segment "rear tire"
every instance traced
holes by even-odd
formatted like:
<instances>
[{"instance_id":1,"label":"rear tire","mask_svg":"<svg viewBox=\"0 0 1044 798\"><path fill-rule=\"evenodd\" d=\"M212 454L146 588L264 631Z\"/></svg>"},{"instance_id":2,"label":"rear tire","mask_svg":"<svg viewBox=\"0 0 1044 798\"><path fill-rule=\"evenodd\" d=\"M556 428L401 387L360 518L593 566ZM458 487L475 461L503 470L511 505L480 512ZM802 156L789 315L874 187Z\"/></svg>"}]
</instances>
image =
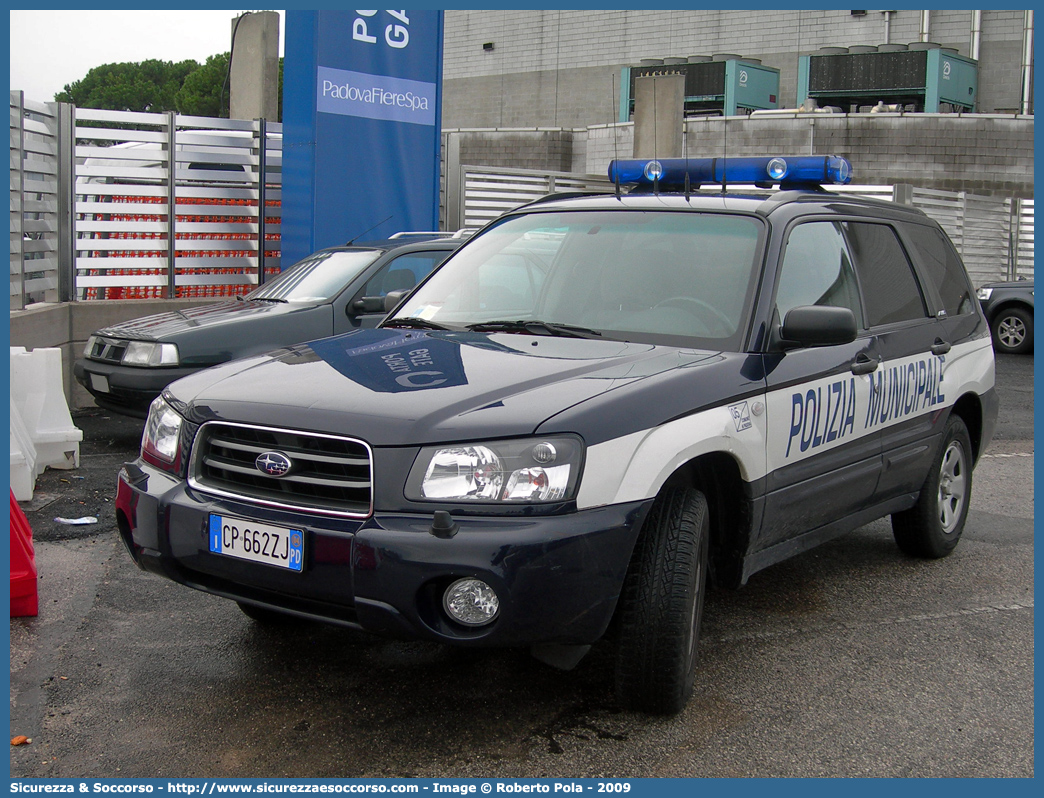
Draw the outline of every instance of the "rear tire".
<instances>
[{"instance_id":1,"label":"rear tire","mask_svg":"<svg viewBox=\"0 0 1044 798\"><path fill-rule=\"evenodd\" d=\"M1002 353L1015 354L1027 353L1033 349L1033 313L1021 307L1011 307L1002 310L994 319L991 326L995 350Z\"/></svg>"},{"instance_id":2,"label":"rear tire","mask_svg":"<svg viewBox=\"0 0 1044 798\"><path fill-rule=\"evenodd\" d=\"M916 505L909 510L892 515L893 534L898 547L908 555L933 559L948 556L957 545L966 522L972 489L972 448L967 428L960 416L952 415L947 423L939 453L922 488Z\"/></svg>"},{"instance_id":3,"label":"rear tire","mask_svg":"<svg viewBox=\"0 0 1044 798\"><path fill-rule=\"evenodd\" d=\"M693 690L697 645L706 589L709 540L709 522L707 502L703 493L691 488L666 488L657 498L642 528L624 583L618 611L619 626L616 647L615 685L618 700L627 708L657 714L675 714L685 706Z\"/></svg>"}]
</instances>

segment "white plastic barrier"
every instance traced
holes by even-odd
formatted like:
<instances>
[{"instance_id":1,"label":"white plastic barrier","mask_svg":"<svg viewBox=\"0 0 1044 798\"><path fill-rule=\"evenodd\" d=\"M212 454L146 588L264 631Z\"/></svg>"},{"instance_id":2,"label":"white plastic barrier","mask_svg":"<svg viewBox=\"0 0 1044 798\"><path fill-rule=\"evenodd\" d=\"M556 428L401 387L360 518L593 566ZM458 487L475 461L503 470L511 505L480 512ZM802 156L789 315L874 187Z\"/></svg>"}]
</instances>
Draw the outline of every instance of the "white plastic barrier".
<instances>
[{"instance_id":1,"label":"white plastic barrier","mask_svg":"<svg viewBox=\"0 0 1044 798\"><path fill-rule=\"evenodd\" d=\"M83 433L73 424L64 393L61 351L55 348L41 348L28 352L22 347L10 347L11 487L19 501L31 500L36 478L48 467L70 469L79 467L79 445Z\"/></svg>"},{"instance_id":2,"label":"white plastic barrier","mask_svg":"<svg viewBox=\"0 0 1044 798\"><path fill-rule=\"evenodd\" d=\"M10 476L11 488L18 502L32 500L36 476L36 464L37 460L35 447L16 407L12 392L10 410Z\"/></svg>"}]
</instances>

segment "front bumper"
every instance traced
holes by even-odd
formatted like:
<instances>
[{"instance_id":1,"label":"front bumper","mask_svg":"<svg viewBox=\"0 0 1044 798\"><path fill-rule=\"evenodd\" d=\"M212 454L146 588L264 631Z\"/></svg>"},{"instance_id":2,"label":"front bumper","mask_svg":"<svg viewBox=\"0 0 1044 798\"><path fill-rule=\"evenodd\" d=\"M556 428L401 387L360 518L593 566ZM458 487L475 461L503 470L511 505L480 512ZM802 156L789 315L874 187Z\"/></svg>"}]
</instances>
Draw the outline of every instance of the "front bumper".
<instances>
[{"instance_id":1,"label":"front bumper","mask_svg":"<svg viewBox=\"0 0 1044 798\"><path fill-rule=\"evenodd\" d=\"M151 403L171 382L198 372L198 368L187 367L169 368L148 368L132 367L81 358L74 362L73 370L75 379L92 395L99 406L130 416L145 418Z\"/></svg>"},{"instance_id":2,"label":"front bumper","mask_svg":"<svg viewBox=\"0 0 1044 798\"><path fill-rule=\"evenodd\" d=\"M589 644L603 636L613 614L637 534L652 500L559 515L521 518L454 516L461 530L449 539L430 534L432 515L376 513L363 521L327 518L266 508L198 493L176 478L140 462L128 464L120 471L116 507L119 530L135 562L142 568L203 591L301 616L397 637L435 640L467 645L512 646L542 643ZM207 541L210 513L254 520L304 531L304 571L299 573L210 553ZM501 602L498 617L486 627L468 628L451 621L442 609L442 592L461 576L482 579L495 590Z\"/></svg>"}]
</instances>

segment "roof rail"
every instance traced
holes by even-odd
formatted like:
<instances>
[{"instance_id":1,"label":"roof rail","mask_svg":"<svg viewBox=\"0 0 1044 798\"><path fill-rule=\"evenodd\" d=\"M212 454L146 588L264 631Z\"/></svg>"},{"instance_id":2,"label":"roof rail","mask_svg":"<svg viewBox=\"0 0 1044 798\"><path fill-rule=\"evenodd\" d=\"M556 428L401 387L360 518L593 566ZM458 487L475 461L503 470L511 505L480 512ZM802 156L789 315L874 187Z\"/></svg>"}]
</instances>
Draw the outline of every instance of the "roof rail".
<instances>
[{"instance_id":1,"label":"roof rail","mask_svg":"<svg viewBox=\"0 0 1044 798\"><path fill-rule=\"evenodd\" d=\"M433 237L440 238L464 238L468 237L476 232L478 228L461 228L460 230L454 231L403 231L397 232L388 237L391 239L397 239L415 236Z\"/></svg>"},{"instance_id":2,"label":"roof rail","mask_svg":"<svg viewBox=\"0 0 1044 798\"><path fill-rule=\"evenodd\" d=\"M569 199L573 198L596 195L601 195L607 193L607 190L593 189L585 191L559 192L546 195L530 201L525 204L529 206L555 200Z\"/></svg>"}]
</instances>

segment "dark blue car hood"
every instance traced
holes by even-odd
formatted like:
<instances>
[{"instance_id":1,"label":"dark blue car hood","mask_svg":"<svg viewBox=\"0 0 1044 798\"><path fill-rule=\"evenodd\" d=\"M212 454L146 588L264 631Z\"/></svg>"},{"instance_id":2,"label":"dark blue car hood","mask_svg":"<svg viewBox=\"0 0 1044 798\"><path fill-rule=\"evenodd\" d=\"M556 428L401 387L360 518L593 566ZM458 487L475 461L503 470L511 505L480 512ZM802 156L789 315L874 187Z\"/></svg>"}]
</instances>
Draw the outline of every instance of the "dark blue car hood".
<instances>
[{"instance_id":1,"label":"dark blue car hood","mask_svg":"<svg viewBox=\"0 0 1044 798\"><path fill-rule=\"evenodd\" d=\"M133 319L110 326L98 331L101 335L138 340L149 340L175 342L186 334L194 331L240 323L248 319L270 318L285 314L295 307L288 304L237 300L151 315Z\"/></svg>"},{"instance_id":2,"label":"dark blue car hood","mask_svg":"<svg viewBox=\"0 0 1044 798\"><path fill-rule=\"evenodd\" d=\"M223 420L358 436L377 446L416 445L428 443L533 434L549 419L604 394L684 368L723 360L717 353L617 341L502 334L424 332L412 330L377 329L359 331L298 346L271 355L233 362L180 380L168 389L191 421Z\"/></svg>"}]
</instances>

